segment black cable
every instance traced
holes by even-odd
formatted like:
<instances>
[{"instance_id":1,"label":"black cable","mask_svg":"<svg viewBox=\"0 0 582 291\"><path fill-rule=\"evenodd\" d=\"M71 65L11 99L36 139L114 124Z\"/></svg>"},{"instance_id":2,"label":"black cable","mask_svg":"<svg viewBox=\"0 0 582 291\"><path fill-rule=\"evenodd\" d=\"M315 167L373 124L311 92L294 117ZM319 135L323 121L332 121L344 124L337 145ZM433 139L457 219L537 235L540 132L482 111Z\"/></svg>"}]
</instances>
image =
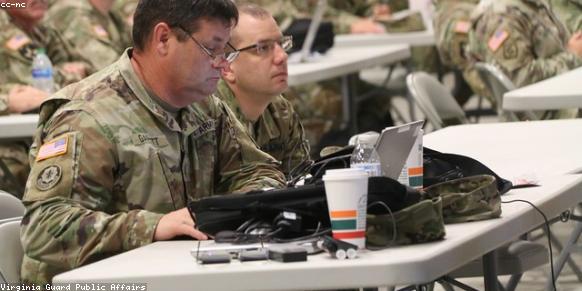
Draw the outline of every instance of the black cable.
<instances>
[{"instance_id":1,"label":"black cable","mask_svg":"<svg viewBox=\"0 0 582 291\"><path fill-rule=\"evenodd\" d=\"M544 213L537 207L532 203L526 200L518 199L514 199L516 200L502 201L500 202L506 204L517 202L522 202L528 204L534 208L535 210L541 214L544 220L546 228L548 233L547 237L548 241L550 256L550 264L551 274L552 284L554 291L558 290L557 289L555 284L555 280L556 280L554 271L553 254L552 245L550 237L551 237L551 232L550 228L549 221Z\"/></svg>"},{"instance_id":2,"label":"black cable","mask_svg":"<svg viewBox=\"0 0 582 291\"><path fill-rule=\"evenodd\" d=\"M397 231L396 220L393 214L393 213L388 205L382 201L377 201L370 203L367 208L368 209L376 205L380 205L386 208L392 219L393 227L393 235L392 242L390 243L395 243L397 238Z\"/></svg>"}]
</instances>

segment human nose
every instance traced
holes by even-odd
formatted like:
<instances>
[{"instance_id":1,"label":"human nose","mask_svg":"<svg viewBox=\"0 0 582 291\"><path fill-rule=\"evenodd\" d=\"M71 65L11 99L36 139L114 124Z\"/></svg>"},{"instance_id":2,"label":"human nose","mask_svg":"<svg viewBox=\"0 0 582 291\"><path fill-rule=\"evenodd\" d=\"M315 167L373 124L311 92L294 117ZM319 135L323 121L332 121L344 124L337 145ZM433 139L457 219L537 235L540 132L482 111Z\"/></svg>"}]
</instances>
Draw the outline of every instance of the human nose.
<instances>
[{"instance_id":1,"label":"human nose","mask_svg":"<svg viewBox=\"0 0 582 291\"><path fill-rule=\"evenodd\" d=\"M277 64L279 64L287 60L288 56L287 52L285 51L279 43L276 43L274 47L274 62Z\"/></svg>"}]
</instances>

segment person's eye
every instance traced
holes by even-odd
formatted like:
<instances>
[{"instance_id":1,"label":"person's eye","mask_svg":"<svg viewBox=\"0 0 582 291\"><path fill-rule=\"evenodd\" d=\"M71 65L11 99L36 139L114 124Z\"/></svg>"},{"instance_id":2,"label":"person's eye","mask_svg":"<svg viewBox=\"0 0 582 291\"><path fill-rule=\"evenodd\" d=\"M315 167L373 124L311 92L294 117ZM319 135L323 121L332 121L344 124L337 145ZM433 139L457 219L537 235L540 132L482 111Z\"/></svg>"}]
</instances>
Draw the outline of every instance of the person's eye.
<instances>
[{"instance_id":1,"label":"person's eye","mask_svg":"<svg viewBox=\"0 0 582 291\"><path fill-rule=\"evenodd\" d=\"M262 54L268 52L270 47L269 43L258 43L256 49L257 47L257 52L258 54Z\"/></svg>"}]
</instances>

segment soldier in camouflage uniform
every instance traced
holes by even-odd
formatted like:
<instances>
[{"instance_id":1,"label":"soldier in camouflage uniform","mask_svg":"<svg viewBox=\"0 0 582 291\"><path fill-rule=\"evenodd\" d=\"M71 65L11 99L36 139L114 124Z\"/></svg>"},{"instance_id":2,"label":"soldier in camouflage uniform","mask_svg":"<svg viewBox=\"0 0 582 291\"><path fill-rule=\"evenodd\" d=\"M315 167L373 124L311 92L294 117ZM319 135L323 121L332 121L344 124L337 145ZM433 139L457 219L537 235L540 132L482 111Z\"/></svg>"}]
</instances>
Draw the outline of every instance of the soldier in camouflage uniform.
<instances>
[{"instance_id":1,"label":"soldier in camouflage uniform","mask_svg":"<svg viewBox=\"0 0 582 291\"><path fill-rule=\"evenodd\" d=\"M556 15L565 25L571 34L582 31L582 0L549 0L550 5L552 10Z\"/></svg>"},{"instance_id":2,"label":"soldier in camouflage uniform","mask_svg":"<svg viewBox=\"0 0 582 291\"><path fill-rule=\"evenodd\" d=\"M216 194L245 191L267 187L283 187L284 178L272 157L259 150L226 105L216 98L206 97L215 90L221 70L232 60L232 51L225 53L231 29L239 15L231 0L205 0L175 1L173 5L167 5L167 0L143 0L135 15L134 48L124 52L118 61L105 69L56 93L42 105L38 130L31 151L31 171L23 201L27 210L22 221L21 237L24 253L21 276L24 283L45 284L58 273L160 240L168 240L180 234L203 240L208 237L196 229L195 216L185 207L191 201Z\"/></svg>"},{"instance_id":3,"label":"soldier in camouflage uniform","mask_svg":"<svg viewBox=\"0 0 582 291\"><path fill-rule=\"evenodd\" d=\"M239 56L227 69L223 70L222 79L219 83L216 95L227 103L247 130L257 143L260 149L270 154L282 163L282 170L287 175L294 169L301 165L305 165L309 158L309 144L305 138L302 124L298 115L289 101L280 94L287 88L287 55L286 50L292 47L292 38L283 36L272 16L265 10L253 4L239 4L238 8L240 17L237 26L233 29L231 43L235 47L239 49Z\"/></svg>"},{"instance_id":4,"label":"soldier in camouflage uniform","mask_svg":"<svg viewBox=\"0 0 582 291\"><path fill-rule=\"evenodd\" d=\"M465 52L466 47L468 43L468 35L470 28L470 16L472 12L477 6L480 0L439 0L435 2L435 12L434 25L436 44L442 64L459 71L464 79L469 85L473 92L480 96L486 97L495 106L495 100L491 94L487 91L472 63L468 59ZM458 103L462 105L469 99L470 94L455 94Z\"/></svg>"},{"instance_id":5,"label":"soldier in camouflage uniform","mask_svg":"<svg viewBox=\"0 0 582 291\"><path fill-rule=\"evenodd\" d=\"M498 66L513 82L516 86L520 87L546 79L582 65L582 38L570 35L564 26L554 15L544 0L498 0L480 4L472 17L472 28L469 35L469 46L470 56L476 60L494 64Z\"/></svg>"},{"instance_id":6,"label":"soldier in camouflage uniform","mask_svg":"<svg viewBox=\"0 0 582 291\"><path fill-rule=\"evenodd\" d=\"M499 0L495 1L481 2L472 16L472 25L469 35L469 56L472 60L490 63L499 67L517 87L520 87L537 82L568 71L582 65L582 38L579 33L572 36L551 10L545 0ZM577 109L570 110L549 111L539 115L543 118L571 118L576 116Z\"/></svg>"},{"instance_id":7,"label":"soldier in camouflage uniform","mask_svg":"<svg viewBox=\"0 0 582 291\"><path fill-rule=\"evenodd\" d=\"M112 8L114 0L60 0L51 5L48 15L48 22L61 32L67 40L74 44L87 60L88 59L95 68L99 69L103 68L116 61L121 54L127 47L131 46L131 28L124 17Z\"/></svg>"},{"instance_id":8,"label":"soldier in camouflage uniform","mask_svg":"<svg viewBox=\"0 0 582 291\"><path fill-rule=\"evenodd\" d=\"M140 0L117 0L114 5L113 9L117 11L120 15L122 15L126 22L130 27L133 26L133 15L139 1Z\"/></svg>"},{"instance_id":9,"label":"soldier in camouflage uniform","mask_svg":"<svg viewBox=\"0 0 582 291\"><path fill-rule=\"evenodd\" d=\"M37 0L28 0L25 8L13 8L0 11L0 25L3 29L0 33L0 115L26 112L36 109L49 94L32 87L32 62L37 49L44 48L54 67L55 90L64 85L80 80L88 73L92 72L92 68L86 63L69 43L54 29L40 23L47 9L46 2ZM0 158L7 167L13 177L7 176L0 168L0 188L21 198L29 169L27 154L28 150L28 145L24 143L4 142L0 144Z\"/></svg>"}]
</instances>

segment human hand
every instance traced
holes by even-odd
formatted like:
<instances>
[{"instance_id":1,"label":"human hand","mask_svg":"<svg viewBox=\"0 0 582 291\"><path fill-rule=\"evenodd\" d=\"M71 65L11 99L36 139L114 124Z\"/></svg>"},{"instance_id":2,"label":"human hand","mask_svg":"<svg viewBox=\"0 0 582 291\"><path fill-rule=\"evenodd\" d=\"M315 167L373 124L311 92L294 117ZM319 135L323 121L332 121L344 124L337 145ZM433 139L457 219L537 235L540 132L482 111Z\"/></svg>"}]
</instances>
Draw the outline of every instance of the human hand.
<instances>
[{"instance_id":1,"label":"human hand","mask_svg":"<svg viewBox=\"0 0 582 291\"><path fill-rule=\"evenodd\" d=\"M8 108L9 112L16 113L21 113L25 112L30 111L39 107L42 103L49 95L47 92L38 89L31 86L25 86L17 85L10 90L8 94Z\"/></svg>"},{"instance_id":2,"label":"human hand","mask_svg":"<svg viewBox=\"0 0 582 291\"><path fill-rule=\"evenodd\" d=\"M383 25L372 20L368 19L362 19L360 20L355 22L351 24L351 33L384 33L385 29Z\"/></svg>"},{"instance_id":3,"label":"human hand","mask_svg":"<svg viewBox=\"0 0 582 291\"><path fill-rule=\"evenodd\" d=\"M191 216L187 208L183 208L166 214L159 221L155 231L154 238L155 241L159 241L168 240L181 235L187 235L199 240L206 240L208 239L207 235L201 232L195 228L196 225Z\"/></svg>"},{"instance_id":4,"label":"human hand","mask_svg":"<svg viewBox=\"0 0 582 291\"><path fill-rule=\"evenodd\" d=\"M582 58L582 32L578 31L572 35L568 42L567 49L568 51L577 55Z\"/></svg>"}]
</instances>

